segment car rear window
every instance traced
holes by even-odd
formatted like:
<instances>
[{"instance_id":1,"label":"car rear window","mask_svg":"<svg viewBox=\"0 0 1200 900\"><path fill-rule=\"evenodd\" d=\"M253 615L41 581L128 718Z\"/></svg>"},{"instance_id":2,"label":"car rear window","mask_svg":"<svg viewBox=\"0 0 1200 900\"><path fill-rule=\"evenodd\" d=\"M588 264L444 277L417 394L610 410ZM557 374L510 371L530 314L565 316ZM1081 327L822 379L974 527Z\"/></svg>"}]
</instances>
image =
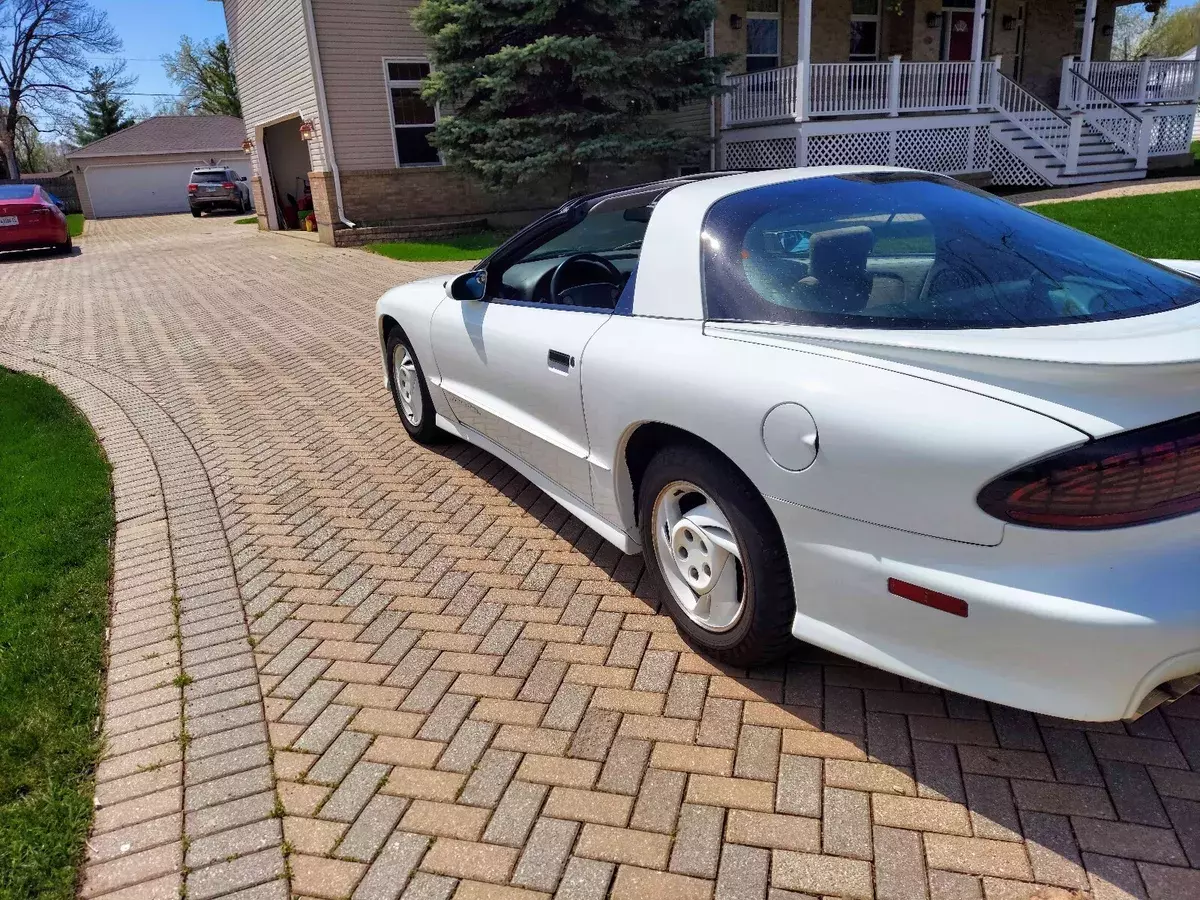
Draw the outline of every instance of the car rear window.
<instances>
[{"instance_id":1,"label":"car rear window","mask_svg":"<svg viewBox=\"0 0 1200 900\"><path fill-rule=\"evenodd\" d=\"M198 184L224 183L227 179L224 171L201 171L199 172L193 172L191 178L191 183Z\"/></svg>"},{"instance_id":2,"label":"car rear window","mask_svg":"<svg viewBox=\"0 0 1200 900\"><path fill-rule=\"evenodd\" d=\"M1004 328L1123 318L1168 310L1200 302L1200 281L1152 263L1091 236L944 177L910 173L870 173L819 177L754 188L722 198L710 209L705 220L702 249L706 311L709 319L891 329Z\"/></svg>"},{"instance_id":3,"label":"car rear window","mask_svg":"<svg viewBox=\"0 0 1200 900\"><path fill-rule=\"evenodd\" d=\"M36 187L31 185L0 185L0 200L8 200L29 199L33 197L35 193Z\"/></svg>"}]
</instances>

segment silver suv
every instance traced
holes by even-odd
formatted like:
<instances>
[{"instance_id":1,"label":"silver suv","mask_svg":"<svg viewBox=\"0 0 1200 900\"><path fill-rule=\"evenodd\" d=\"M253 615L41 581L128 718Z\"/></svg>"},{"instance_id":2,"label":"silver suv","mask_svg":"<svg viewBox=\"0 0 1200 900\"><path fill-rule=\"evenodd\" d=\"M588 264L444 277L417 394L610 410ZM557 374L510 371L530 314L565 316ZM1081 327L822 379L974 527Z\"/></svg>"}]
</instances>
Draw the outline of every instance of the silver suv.
<instances>
[{"instance_id":1,"label":"silver suv","mask_svg":"<svg viewBox=\"0 0 1200 900\"><path fill-rule=\"evenodd\" d=\"M224 209L247 213L251 208L250 190L246 178L227 168L213 167L193 169L187 189L188 193L189 207L194 217L200 217L204 210Z\"/></svg>"}]
</instances>

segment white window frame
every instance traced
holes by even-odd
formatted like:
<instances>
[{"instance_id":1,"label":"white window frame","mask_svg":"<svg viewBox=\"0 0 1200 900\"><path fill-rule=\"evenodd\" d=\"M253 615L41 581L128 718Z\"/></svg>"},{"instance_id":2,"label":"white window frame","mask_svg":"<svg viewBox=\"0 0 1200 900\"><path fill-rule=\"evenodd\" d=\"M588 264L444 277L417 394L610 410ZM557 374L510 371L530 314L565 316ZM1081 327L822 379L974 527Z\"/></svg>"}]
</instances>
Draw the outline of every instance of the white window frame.
<instances>
[{"instance_id":1,"label":"white window frame","mask_svg":"<svg viewBox=\"0 0 1200 900\"><path fill-rule=\"evenodd\" d=\"M871 54L848 54L848 60L855 62L861 62L878 61L882 39L882 19L881 12L882 0L875 0L875 14L851 14L851 22L875 22L876 41L875 52Z\"/></svg>"},{"instance_id":2,"label":"white window frame","mask_svg":"<svg viewBox=\"0 0 1200 900\"><path fill-rule=\"evenodd\" d=\"M782 21L780 3L777 3L775 12L759 11L746 11L747 50L746 55L746 60L775 58L775 65L769 68L778 68L782 63ZM748 24L750 20L773 20L777 23L776 34L776 52L772 54L750 54L748 44L748 34L749 28ZM747 71L749 71L749 66L747 61Z\"/></svg>"},{"instance_id":3,"label":"white window frame","mask_svg":"<svg viewBox=\"0 0 1200 900\"><path fill-rule=\"evenodd\" d=\"M392 93L393 88L420 88L421 81L391 79L388 67L391 63L428 65L432 73L432 63L425 57L383 57L382 64L385 93L390 129L390 137L393 148L393 159L397 168L432 168L444 166L444 158L439 150L438 155L438 162L412 163L400 161L396 132L399 127L429 127L422 125L400 125L396 124ZM433 105L434 113L434 126L440 119L440 102L435 101Z\"/></svg>"}]
</instances>

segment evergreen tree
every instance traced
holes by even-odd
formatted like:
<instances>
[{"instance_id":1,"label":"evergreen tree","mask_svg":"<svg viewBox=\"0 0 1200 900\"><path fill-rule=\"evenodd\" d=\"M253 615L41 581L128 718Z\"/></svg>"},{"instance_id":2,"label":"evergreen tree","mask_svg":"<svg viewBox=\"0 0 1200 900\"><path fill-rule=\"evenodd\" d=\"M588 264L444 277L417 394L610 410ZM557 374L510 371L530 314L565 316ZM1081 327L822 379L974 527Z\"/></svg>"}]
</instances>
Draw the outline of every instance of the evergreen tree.
<instances>
[{"instance_id":1,"label":"evergreen tree","mask_svg":"<svg viewBox=\"0 0 1200 900\"><path fill-rule=\"evenodd\" d=\"M494 189L505 189L567 170L573 188L585 183L589 165L597 163L624 164L679 157L695 147L695 140L665 125L660 115L717 95L726 59L706 56L705 30L716 14L713 0L425 0L413 14L418 29L429 38L434 71L425 83L425 98L440 103L443 114L431 139L449 162Z\"/></svg>"},{"instance_id":2,"label":"evergreen tree","mask_svg":"<svg viewBox=\"0 0 1200 900\"><path fill-rule=\"evenodd\" d=\"M75 143L81 147L135 124L134 119L125 113L126 100L119 96L120 84L116 75L94 66L89 72L89 85L83 90L81 100L82 120L75 123L74 128Z\"/></svg>"}]
</instances>

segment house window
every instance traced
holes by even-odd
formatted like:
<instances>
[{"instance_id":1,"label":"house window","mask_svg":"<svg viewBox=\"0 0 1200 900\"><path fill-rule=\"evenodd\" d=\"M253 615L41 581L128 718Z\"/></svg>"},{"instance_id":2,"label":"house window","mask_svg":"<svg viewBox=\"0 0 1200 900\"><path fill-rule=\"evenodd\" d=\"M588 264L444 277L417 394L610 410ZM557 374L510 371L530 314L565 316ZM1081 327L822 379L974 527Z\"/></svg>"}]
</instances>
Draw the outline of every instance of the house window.
<instances>
[{"instance_id":1,"label":"house window","mask_svg":"<svg viewBox=\"0 0 1200 900\"><path fill-rule=\"evenodd\" d=\"M747 45L746 62L747 73L775 68L780 65L780 17L779 0L748 0L745 28Z\"/></svg>"},{"instance_id":2,"label":"house window","mask_svg":"<svg viewBox=\"0 0 1200 900\"><path fill-rule=\"evenodd\" d=\"M441 165L440 153L429 143L428 137L433 131L438 119L437 107L421 97L421 81L430 73L430 64L424 60L386 60L385 64L391 122L398 166Z\"/></svg>"},{"instance_id":3,"label":"house window","mask_svg":"<svg viewBox=\"0 0 1200 900\"><path fill-rule=\"evenodd\" d=\"M851 0L851 33L849 59L853 61L867 61L876 60L879 54L880 22L880 0Z\"/></svg>"}]
</instances>

